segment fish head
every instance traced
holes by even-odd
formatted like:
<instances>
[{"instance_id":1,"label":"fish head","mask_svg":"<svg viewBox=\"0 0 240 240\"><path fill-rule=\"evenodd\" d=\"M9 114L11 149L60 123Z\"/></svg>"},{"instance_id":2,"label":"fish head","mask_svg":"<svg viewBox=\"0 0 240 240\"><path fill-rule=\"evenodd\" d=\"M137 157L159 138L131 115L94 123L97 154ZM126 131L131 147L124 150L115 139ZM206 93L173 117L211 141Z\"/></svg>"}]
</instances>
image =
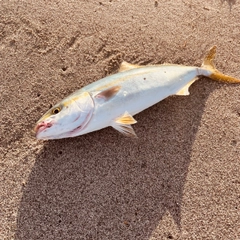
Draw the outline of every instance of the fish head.
<instances>
[{"instance_id":1,"label":"fish head","mask_svg":"<svg viewBox=\"0 0 240 240\"><path fill-rule=\"evenodd\" d=\"M81 130L85 129L91 118L94 110L94 102L91 96L88 92L84 92L80 93L76 92L60 102L54 106L44 114L36 124L34 130L37 139L57 139L62 138L73 137L81 134Z\"/></svg>"}]
</instances>

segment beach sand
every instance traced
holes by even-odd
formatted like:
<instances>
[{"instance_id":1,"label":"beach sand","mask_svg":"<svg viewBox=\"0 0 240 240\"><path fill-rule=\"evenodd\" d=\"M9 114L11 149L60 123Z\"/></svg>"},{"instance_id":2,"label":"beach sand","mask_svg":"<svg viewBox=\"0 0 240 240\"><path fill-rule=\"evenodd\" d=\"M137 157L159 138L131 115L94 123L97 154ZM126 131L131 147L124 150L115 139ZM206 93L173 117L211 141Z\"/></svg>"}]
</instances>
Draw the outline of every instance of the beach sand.
<instances>
[{"instance_id":1,"label":"beach sand","mask_svg":"<svg viewBox=\"0 0 240 240\"><path fill-rule=\"evenodd\" d=\"M37 120L54 104L74 91L105 76L115 73L123 60L136 64L153 64L170 63L200 66L203 58L210 47L217 45L216 67L224 73L240 78L239 62L240 58L240 1L195 1L185 0L163 1L144 0L134 1L120 0L98 1L43 1L26 1L2 0L0 4L0 105L1 109L0 124L0 239L34 240L39 239L78 239L145 240L168 239L240 239L240 156L240 85L225 84L202 78L191 86L189 96L172 96L135 116L138 123L133 126L139 139L126 138L113 129L109 128L74 138L50 141L37 141L32 131Z\"/></svg>"}]
</instances>

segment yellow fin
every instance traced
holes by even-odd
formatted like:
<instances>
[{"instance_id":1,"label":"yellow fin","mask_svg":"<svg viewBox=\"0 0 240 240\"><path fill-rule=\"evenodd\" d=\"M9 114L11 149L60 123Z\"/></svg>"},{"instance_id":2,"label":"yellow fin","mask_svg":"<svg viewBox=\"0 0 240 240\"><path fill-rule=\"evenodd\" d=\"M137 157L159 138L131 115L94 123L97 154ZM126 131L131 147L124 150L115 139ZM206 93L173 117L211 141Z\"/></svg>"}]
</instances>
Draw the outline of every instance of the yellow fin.
<instances>
[{"instance_id":1,"label":"yellow fin","mask_svg":"<svg viewBox=\"0 0 240 240\"><path fill-rule=\"evenodd\" d=\"M140 68L142 66L139 65L131 64L125 61L123 61L120 66L119 71L120 72L126 71L129 70L136 68Z\"/></svg>"},{"instance_id":2,"label":"yellow fin","mask_svg":"<svg viewBox=\"0 0 240 240\"><path fill-rule=\"evenodd\" d=\"M137 123L137 121L127 112L125 112L122 116L118 118L113 121L112 126L114 128L123 134L130 137L137 137L131 125Z\"/></svg>"},{"instance_id":3,"label":"yellow fin","mask_svg":"<svg viewBox=\"0 0 240 240\"><path fill-rule=\"evenodd\" d=\"M209 75L205 75L214 80L231 83L240 83L240 79L235 78L224 74L218 71L215 67L213 62L216 52L216 46L213 46L209 51L207 54L204 59L201 67L204 69L208 70L212 73Z\"/></svg>"},{"instance_id":4,"label":"yellow fin","mask_svg":"<svg viewBox=\"0 0 240 240\"><path fill-rule=\"evenodd\" d=\"M127 112L125 112L122 116L116 119L115 122L121 124L128 124L128 125L137 123L137 121Z\"/></svg>"},{"instance_id":5,"label":"yellow fin","mask_svg":"<svg viewBox=\"0 0 240 240\"><path fill-rule=\"evenodd\" d=\"M208 69L215 69L215 67L213 61L215 57L216 53L216 46L213 46L209 51L205 57L202 64L202 67Z\"/></svg>"},{"instance_id":6,"label":"yellow fin","mask_svg":"<svg viewBox=\"0 0 240 240\"><path fill-rule=\"evenodd\" d=\"M195 78L181 89L176 93L176 95L180 95L185 96L190 94L189 91L189 87L199 78L197 77Z\"/></svg>"},{"instance_id":7,"label":"yellow fin","mask_svg":"<svg viewBox=\"0 0 240 240\"><path fill-rule=\"evenodd\" d=\"M240 79L235 78L227 75L225 75L220 72L216 70L210 75L209 74L209 78L213 79L214 80L220 81L228 83L240 83Z\"/></svg>"}]
</instances>

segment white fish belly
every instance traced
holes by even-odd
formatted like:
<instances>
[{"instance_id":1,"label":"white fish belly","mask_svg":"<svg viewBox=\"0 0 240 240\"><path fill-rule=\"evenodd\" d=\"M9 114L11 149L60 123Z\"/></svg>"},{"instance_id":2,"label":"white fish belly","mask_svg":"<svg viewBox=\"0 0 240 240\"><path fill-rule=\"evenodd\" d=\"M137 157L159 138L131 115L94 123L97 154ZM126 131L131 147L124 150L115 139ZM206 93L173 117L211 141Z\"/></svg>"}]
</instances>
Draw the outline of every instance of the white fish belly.
<instances>
[{"instance_id":1,"label":"white fish belly","mask_svg":"<svg viewBox=\"0 0 240 240\"><path fill-rule=\"evenodd\" d=\"M125 72L119 73L109 77L107 77L88 86L84 89L92 92L97 91L100 89L104 90L104 87L109 88L109 86L114 86L118 85L122 87L119 92L114 97L103 103L101 103L95 100L95 110L92 118L86 129L81 134L97 130L112 125L113 120L122 115L126 112L130 113L132 116L155 104L169 96L175 94L198 75L200 69L196 67L190 67L175 65L162 65L160 66L147 67L135 69Z\"/></svg>"}]
</instances>

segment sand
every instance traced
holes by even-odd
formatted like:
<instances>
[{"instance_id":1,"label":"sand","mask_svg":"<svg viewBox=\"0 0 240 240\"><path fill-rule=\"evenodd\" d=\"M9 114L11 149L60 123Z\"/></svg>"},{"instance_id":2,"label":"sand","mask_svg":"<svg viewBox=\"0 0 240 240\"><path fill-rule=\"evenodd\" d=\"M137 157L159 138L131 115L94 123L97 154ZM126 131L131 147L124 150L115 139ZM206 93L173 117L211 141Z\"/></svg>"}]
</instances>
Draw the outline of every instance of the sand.
<instances>
[{"instance_id":1,"label":"sand","mask_svg":"<svg viewBox=\"0 0 240 240\"><path fill-rule=\"evenodd\" d=\"M179 64L200 66L204 55L211 46L217 45L216 65L218 69L230 75L240 78L239 62L240 58L240 1L210 1L192 0L156 1L144 0L134 1L120 0L98 1L46 1L42 0L30 1L1 0L0 5L0 105L1 109L0 122L0 239L34 240L39 239L113 239L155 240L160 239L240 239L240 163L239 159L240 149L240 85L229 85L202 78L190 87L190 96L172 96L139 114L135 117L138 122L134 127L139 139L129 139L110 128L78 137L53 141L37 141L31 131L36 121L54 104L74 91L109 74L115 73L123 60L136 64L157 64L166 62Z\"/></svg>"}]
</instances>

